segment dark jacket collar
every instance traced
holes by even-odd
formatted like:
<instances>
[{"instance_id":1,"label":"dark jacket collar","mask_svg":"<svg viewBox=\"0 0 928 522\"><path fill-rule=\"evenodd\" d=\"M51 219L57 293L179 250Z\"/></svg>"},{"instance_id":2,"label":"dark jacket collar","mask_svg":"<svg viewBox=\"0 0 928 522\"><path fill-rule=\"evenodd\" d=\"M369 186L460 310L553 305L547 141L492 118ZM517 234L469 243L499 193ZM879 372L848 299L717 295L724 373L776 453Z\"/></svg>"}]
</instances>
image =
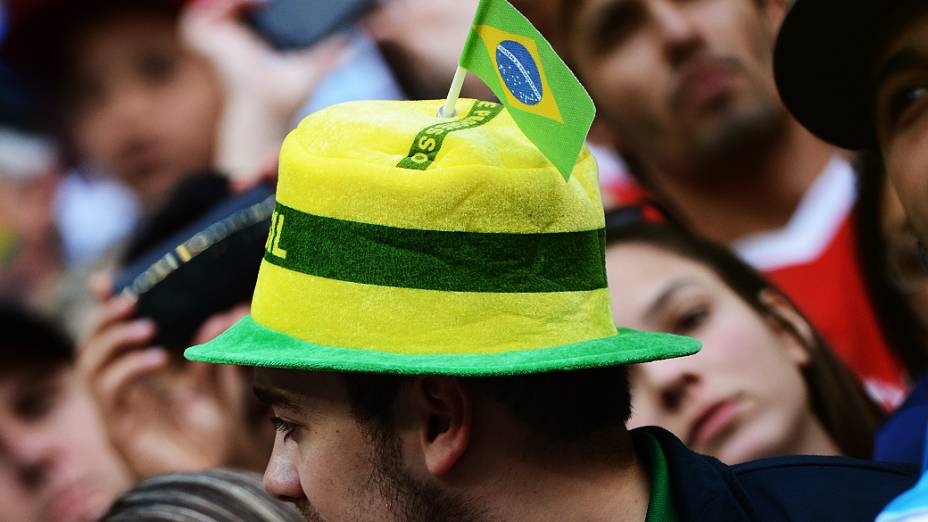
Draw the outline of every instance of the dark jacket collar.
<instances>
[{"instance_id":1,"label":"dark jacket collar","mask_svg":"<svg viewBox=\"0 0 928 522\"><path fill-rule=\"evenodd\" d=\"M637 432L645 432L656 438L660 444L667 461L673 498L681 521L750 521L758 519L754 514L746 493L729 467L714 458L697 454L686 448L682 442L666 430L654 427L645 427L631 431L633 438Z\"/></svg>"}]
</instances>

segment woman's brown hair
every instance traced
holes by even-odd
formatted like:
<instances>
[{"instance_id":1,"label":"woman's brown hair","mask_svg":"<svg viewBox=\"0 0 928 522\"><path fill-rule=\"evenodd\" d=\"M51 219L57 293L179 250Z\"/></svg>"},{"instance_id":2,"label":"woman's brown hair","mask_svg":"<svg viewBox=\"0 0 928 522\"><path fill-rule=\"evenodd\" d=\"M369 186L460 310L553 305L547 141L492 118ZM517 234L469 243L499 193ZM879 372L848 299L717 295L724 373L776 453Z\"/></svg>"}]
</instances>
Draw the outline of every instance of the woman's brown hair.
<instances>
[{"instance_id":1,"label":"woman's brown hair","mask_svg":"<svg viewBox=\"0 0 928 522\"><path fill-rule=\"evenodd\" d=\"M808 321L785 294L755 270L737 257L728 249L673 226L611 218L607 216L606 244L639 243L650 245L694 261L708 268L757 313L775 323L797 339L810 355L810 362L800 369L808 391L812 410L844 455L860 458L868 458L872 456L875 431L885 416L885 412L867 394L860 380L839 360L819 333L810 325L811 337L798 331L795 325L773 310L761 297L768 292L774 292L788 302L804 320Z\"/></svg>"}]
</instances>

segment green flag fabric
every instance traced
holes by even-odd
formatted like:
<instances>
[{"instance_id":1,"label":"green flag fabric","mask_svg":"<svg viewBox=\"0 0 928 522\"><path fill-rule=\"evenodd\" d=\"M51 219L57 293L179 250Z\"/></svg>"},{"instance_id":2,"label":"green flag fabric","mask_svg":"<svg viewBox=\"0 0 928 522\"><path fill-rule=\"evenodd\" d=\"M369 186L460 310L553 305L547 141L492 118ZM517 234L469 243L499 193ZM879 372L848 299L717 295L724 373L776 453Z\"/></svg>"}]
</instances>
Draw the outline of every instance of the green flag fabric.
<instances>
[{"instance_id":1,"label":"green flag fabric","mask_svg":"<svg viewBox=\"0 0 928 522\"><path fill-rule=\"evenodd\" d=\"M472 28L460 58L460 65L483 80L506 107L522 131L542 152L567 180L581 150L595 114L595 107L588 93L538 30L515 8L506 0L481 0L477 9Z\"/></svg>"}]
</instances>

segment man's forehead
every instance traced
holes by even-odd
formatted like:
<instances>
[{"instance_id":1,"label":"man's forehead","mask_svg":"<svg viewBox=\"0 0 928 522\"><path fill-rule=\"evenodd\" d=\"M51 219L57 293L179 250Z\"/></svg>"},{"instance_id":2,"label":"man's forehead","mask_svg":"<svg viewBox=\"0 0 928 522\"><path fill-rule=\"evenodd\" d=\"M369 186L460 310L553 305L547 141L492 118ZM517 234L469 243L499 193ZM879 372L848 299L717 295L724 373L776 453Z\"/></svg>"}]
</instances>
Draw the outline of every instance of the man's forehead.
<instances>
[{"instance_id":1,"label":"man's forehead","mask_svg":"<svg viewBox=\"0 0 928 522\"><path fill-rule=\"evenodd\" d=\"M316 399L321 400L342 400L345 395L342 381L337 373L325 372L315 372L269 368L255 368L254 386L255 394L263 401L272 405L295 405Z\"/></svg>"}]
</instances>

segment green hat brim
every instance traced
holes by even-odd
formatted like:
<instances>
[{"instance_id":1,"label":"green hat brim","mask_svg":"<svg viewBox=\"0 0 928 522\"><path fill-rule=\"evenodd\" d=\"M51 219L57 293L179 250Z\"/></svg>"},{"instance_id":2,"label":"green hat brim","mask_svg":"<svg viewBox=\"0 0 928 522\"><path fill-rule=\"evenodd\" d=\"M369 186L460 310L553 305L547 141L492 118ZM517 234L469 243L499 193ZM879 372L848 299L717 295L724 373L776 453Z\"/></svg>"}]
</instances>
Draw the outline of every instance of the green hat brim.
<instances>
[{"instance_id":1,"label":"green hat brim","mask_svg":"<svg viewBox=\"0 0 928 522\"><path fill-rule=\"evenodd\" d=\"M421 375L498 376L581 369L640 363L689 355L698 352L701 345L696 339L670 334L620 329L615 336L546 348L522 350L490 354L436 354L410 355L386 353L381 351L332 347L303 341L260 325L249 315L208 343L191 347L184 352L188 360L208 363L316 371L387 373Z\"/></svg>"}]
</instances>

